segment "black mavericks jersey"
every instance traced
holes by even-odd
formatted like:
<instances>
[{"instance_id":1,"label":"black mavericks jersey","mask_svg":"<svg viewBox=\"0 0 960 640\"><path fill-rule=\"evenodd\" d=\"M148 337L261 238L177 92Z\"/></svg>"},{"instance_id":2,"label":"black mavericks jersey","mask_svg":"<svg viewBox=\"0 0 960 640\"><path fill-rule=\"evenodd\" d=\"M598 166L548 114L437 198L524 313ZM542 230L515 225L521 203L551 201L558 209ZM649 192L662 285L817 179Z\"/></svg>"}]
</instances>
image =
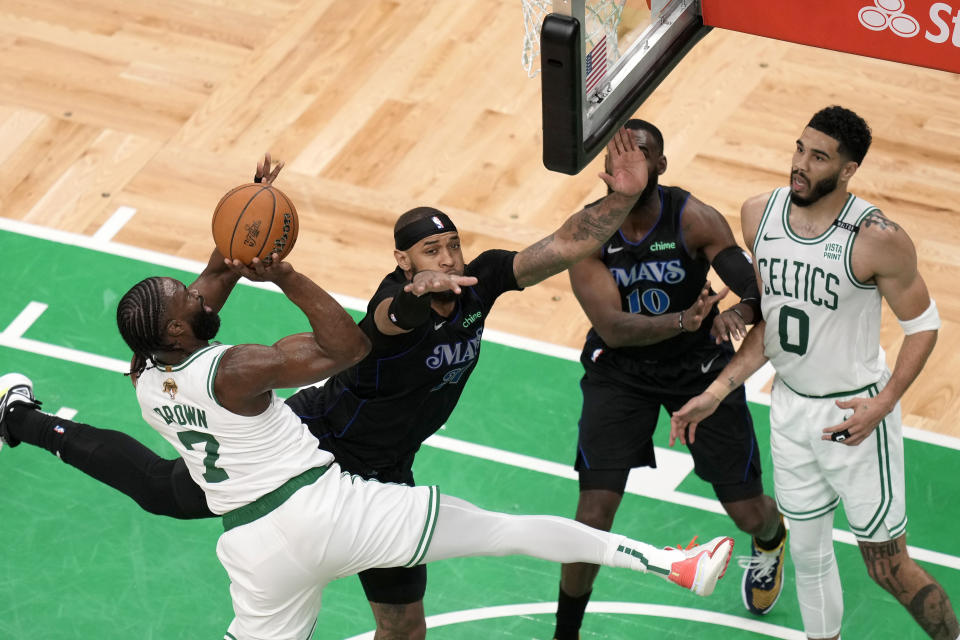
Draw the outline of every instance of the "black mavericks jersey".
<instances>
[{"instance_id":1,"label":"black mavericks jersey","mask_svg":"<svg viewBox=\"0 0 960 640\"><path fill-rule=\"evenodd\" d=\"M463 288L451 317L444 318L431 309L429 322L407 333L388 337L375 328L374 312L380 302L395 295L408 282L400 268L386 276L368 305L367 314L358 325L372 341L372 351L361 362L331 378L321 389L306 389L290 404L320 440L320 447L332 451L343 468L353 473L392 482L413 482L409 471L415 454L424 440L440 428L454 409L479 356L484 323L495 300L506 291L519 290L513 270L515 251L491 250L483 253L466 265L464 274L479 279L476 285Z\"/></svg>"},{"instance_id":2,"label":"black mavericks jersey","mask_svg":"<svg viewBox=\"0 0 960 640\"><path fill-rule=\"evenodd\" d=\"M615 280L620 293L622 311L652 316L679 312L688 308L695 302L706 281L710 265L703 254L690 257L682 240L680 221L690 193L680 188L660 186L658 190L661 204L659 218L647 235L638 243L629 242L619 229L601 249L601 258ZM651 362L675 359L679 355L699 349L714 342L709 335L713 320L717 312L715 306L695 332L684 333L651 345L610 349L592 327L588 332L582 356L596 362L601 352L612 352L634 360Z\"/></svg>"}]
</instances>

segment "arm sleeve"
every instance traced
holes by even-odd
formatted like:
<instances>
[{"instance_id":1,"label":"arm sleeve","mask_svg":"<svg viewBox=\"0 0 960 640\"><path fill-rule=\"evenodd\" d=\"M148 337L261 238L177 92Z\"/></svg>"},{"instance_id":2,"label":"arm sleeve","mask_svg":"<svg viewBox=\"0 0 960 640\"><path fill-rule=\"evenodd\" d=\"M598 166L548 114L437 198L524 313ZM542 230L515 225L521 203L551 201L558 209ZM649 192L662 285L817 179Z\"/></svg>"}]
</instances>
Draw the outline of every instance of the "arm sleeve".
<instances>
[{"instance_id":1,"label":"arm sleeve","mask_svg":"<svg viewBox=\"0 0 960 640\"><path fill-rule=\"evenodd\" d=\"M756 319L760 319L760 293L751 259L748 254L735 244L718 252L711 264L723 282L728 285L733 292L740 296L742 302L749 305L752 309Z\"/></svg>"}]
</instances>

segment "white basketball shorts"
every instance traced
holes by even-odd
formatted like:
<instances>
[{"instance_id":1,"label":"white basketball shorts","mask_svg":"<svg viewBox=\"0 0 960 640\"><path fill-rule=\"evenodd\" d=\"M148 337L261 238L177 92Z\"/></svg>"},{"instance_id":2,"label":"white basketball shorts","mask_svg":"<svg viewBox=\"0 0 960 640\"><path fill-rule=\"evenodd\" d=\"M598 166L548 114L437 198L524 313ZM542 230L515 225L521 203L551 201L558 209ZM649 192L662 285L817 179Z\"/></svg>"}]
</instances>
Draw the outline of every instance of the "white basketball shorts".
<instances>
[{"instance_id":1,"label":"white basketball shorts","mask_svg":"<svg viewBox=\"0 0 960 640\"><path fill-rule=\"evenodd\" d=\"M410 486L367 481L344 472L334 463L313 483L298 489L287 499L264 515L224 532L218 540L217 554L228 574L235 615L224 638L240 640L306 640L311 636L320 609L322 589L330 581L373 567L412 566L421 562L427 550L437 518L439 495L436 486Z\"/></svg>"},{"instance_id":2,"label":"white basketball shorts","mask_svg":"<svg viewBox=\"0 0 960 640\"><path fill-rule=\"evenodd\" d=\"M776 497L781 512L792 520L808 520L829 513L842 502L850 528L859 541L882 542L904 534L907 522L905 496L903 443L900 404L884 418L871 435L856 447L822 439L823 429L839 424L854 411L839 409L834 402L855 397L874 397L887 380L852 395L836 397L811 398L800 395L788 388L778 377L774 383L771 396L771 441Z\"/></svg>"}]
</instances>

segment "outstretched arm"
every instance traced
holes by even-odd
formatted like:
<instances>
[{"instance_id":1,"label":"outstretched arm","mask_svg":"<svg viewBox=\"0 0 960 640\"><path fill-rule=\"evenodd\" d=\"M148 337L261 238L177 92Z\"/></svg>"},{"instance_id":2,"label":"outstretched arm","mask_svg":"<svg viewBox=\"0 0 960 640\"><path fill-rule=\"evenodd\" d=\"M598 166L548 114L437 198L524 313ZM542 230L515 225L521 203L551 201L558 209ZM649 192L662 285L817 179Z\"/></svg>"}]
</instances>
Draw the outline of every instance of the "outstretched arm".
<instances>
[{"instance_id":1,"label":"outstretched arm","mask_svg":"<svg viewBox=\"0 0 960 640\"><path fill-rule=\"evenodd\" d=\"M739 349L731 360L704 392L688 401L683 407L671 416L670 447L678 439L684 444L695 442L695 431L699 422L711 415L730 392L739 387L754 373L766 363L767 359L764 353L763 338L765 323L761 322L751 327Z\"/></svg>"},{"instance_id":2,"label":"outstretched arm","mask_svg":"<svg viewBox=\"0 0 960 640\"><path fill-rule=\"evenodd\" d=\"M594 252L619 228L647 184L648 172L645 153L640 150L632 133L622 127L606 146L611 165L611 173L600 173L600 177L614 191L598 202L569 217L555 232L519 252L514 259L514 273L519 287L528 287L566 269L571 265Z\"/></svg>"},{"instance_id":3,"label":"outstretched arm","mask_svg":"<svg viewBox=\"0 0 960 640\"><path fill-rule=\"evenodd\" d=\"M289 263L281 261L278 254L273 254L271 264L267 265L255 259L249 268L234 260L234 268L245 276L255 280L272 281L306 315L313 332L290 335L271 346L249 344L232 347L223 356L215 380L215 391L221 404L233 412L243 415L257 415L265 409L270 400L269 391L273 389L297 387L317 382L358 362L369 352L370 343L348 313L325 291L306 276L295 271Z\"/></svg>"},{"instance_id":4,"label":"outstretched arm","mask_svg":"<svg viewBox=\"0 0 960 640\"><path fill-rule=\"evenodd\" d=\"M386 298L379 303L374 312L374 323L378 331L385 335L396 335L409 332L429 319L431 304L431 293L450 291L460 295L462 286L471 286L477 284L477 278L472 276L462 276L436 271L425 270L417 273L414 278L392 297Z\"/></svg>"}]
</instances>

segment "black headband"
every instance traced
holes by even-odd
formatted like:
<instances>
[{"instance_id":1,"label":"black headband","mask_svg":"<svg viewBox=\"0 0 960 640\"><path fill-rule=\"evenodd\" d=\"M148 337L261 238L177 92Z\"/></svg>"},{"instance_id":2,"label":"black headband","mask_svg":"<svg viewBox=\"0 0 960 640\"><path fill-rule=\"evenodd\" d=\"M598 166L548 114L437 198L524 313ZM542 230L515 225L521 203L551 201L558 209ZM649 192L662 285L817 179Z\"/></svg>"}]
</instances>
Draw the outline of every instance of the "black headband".
<instances>
[{"instance_id":1,"label":"black headband","mask_svg":"<svg viewBox=\"0 0 960 640\"><path fill-rule=\"evenodd\" d=\"M437 211L432 215L408 224L395 231L395 246L397 250L405 251L424 238L434 235L457 231L456 227L446 214Z\"/></svg>"}]
</instances>

